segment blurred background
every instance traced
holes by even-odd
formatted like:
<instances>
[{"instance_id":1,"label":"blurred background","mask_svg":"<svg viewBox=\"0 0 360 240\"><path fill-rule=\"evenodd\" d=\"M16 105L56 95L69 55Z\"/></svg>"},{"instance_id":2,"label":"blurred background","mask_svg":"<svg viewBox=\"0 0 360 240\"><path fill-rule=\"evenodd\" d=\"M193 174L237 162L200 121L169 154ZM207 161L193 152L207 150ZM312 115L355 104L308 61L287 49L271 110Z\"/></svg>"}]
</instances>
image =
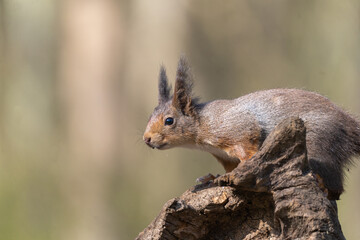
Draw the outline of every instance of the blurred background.
<instances>
[{"instance_id":1,"label":"blurred background","mask_svg":"<svg viewBox=\"0 0 360 240\"><path fill-rule=\"evenodd\" d=\"M220 1L118 0L40 0L36 1L16 0L0 0L0 239L13 240L71 239L82 240L134 239L153 219L166 201L181 194L195 183L195 179L208 173L223 173L223 169L210 154L183 149L160 151L149 149L142 141L142 134L150 114L157 103L157 84L160 64L166 65L169 78L173 82L179 56L184 53L190 61L195 78L195 92L205 101L220 98L234 98L257 90L282 87L307 89L321 93L354 114L360 116L360 4L359 0L298 1L274 0ZM347 171L346 192L338 203L340 220L346 239L360 239L360 168L359 164Z\"/></svg>"}]
</instances>

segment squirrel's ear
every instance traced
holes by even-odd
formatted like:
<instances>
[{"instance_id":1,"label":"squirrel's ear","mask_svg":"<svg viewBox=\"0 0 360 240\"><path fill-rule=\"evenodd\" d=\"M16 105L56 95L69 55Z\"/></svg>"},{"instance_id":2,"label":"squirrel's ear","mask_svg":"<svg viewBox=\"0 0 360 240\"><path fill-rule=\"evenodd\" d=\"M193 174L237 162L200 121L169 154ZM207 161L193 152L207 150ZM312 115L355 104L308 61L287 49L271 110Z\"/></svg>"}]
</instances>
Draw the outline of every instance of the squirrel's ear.
<instances>
[{"instance_id":1,"label":"squirrel's ear","mask_svg":"<svg viewBox=\"0 0 360 240\"><path fill-rule=\"evenodd\" d=\"M196 105L192 96L192 89L193 85L192 76L190 72L190 68L185 57L181 55L178 65L174 92L173 101L172 103L175 108L181 111L184 115L193 116L196 114Z\"/></svg>"},{"instance_id":2,"label":"squirrel's ear","mask_svg":"<svg viewBox=\"0 0 360 240\"><path fill-rule=\"evenodd\" d=\"M170 100L170 95L171 87L169 86L167 77L165 68L163 67L165 66L161 66L160 70L159 79L159 104L163 104Z\"/></svg>"}]
</instances>

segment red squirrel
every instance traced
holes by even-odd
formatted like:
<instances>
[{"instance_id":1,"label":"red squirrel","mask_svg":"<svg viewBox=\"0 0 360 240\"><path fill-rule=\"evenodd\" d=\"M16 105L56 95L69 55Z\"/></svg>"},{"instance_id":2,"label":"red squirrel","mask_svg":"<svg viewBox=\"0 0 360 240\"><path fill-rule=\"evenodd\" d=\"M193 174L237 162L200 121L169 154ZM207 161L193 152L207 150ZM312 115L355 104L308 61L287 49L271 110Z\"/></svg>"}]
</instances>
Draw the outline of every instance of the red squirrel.
<instances>
[{"instance_id":1,"label":"red squirrel","mask_svg":"<svg viewBox=\"0 0 360 240\"><path fill-rule=\"evenodd\" d=\"M326 98L316 93L297 89L274 89L255 92L232 100L217 100L204 103L199 103L198 99L194 97L192 91L193 81L189 66L185 57L181 57L178 65L174 90L172 95L164 66L160 68L159 83L159 92L158 105L154 110L148 122L143 138L146 144L152 148L164 150L175 147L183 147L202 150L211 153L223 166L226 172L232 171L240 162L249 160L259 149L266 137L279 122L292 116L299 117L304 121L306 128L306 141L309 164L314 174L320 178L322 183L327 190L328 198L332 200L339 199L340 194L344 191L343 184L344 176L343 169L352 162L350 158L360 154L360 126L358 121Z\"/></svg>"}]
</instances>

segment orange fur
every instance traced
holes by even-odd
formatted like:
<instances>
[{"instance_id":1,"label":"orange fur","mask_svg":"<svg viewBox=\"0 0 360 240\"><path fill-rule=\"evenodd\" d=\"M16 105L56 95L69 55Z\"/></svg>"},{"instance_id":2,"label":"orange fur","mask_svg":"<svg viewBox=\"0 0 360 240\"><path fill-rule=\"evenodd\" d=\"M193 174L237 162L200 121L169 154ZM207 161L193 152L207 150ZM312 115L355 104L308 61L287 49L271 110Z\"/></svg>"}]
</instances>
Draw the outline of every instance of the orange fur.
<instances>
[{"instance_id":1,"label":"orange fur","mask_svg":"<svg viewBox=\"0 0 360 240\"><path fill-rule=\"evenodd\" d=\"M225 160L213 154L212 154L218 161L219 162L221 163L227 173L230 172L237 167L240 162L241 161L231 161Z\"/></svg>"},{"instance_id":2,"label":"orange fur","mask_svg":"<svg viewBox=\"0 0 360 240\"><path fill-rule=\"evenodd\" d=\"M160 114L156 120L156 121L152 123L151 128L151 133L157 133L162 131L164 123L164 115L162 114Z\"/></svg>"}]
</instances>

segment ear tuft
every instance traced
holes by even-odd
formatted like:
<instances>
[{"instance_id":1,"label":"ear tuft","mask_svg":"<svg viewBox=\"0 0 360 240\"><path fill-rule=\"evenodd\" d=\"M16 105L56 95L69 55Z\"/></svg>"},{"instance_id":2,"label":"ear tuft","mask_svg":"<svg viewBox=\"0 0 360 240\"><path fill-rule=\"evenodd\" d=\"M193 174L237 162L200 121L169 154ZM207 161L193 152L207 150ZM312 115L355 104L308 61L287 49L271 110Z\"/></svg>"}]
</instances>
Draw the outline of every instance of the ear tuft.
<instances>
[{"instance_id":1,"label":"ear tuft","mask_svg":"<svg viewBox=\"0 0 360 240\"><path fill-rule=\"evenodd\" d=\"M171 86L169 86L168 81L168 80L164 66L161 66L160 68L159 81L159 104L163 104L167 102L171 98L170 96Z\"/></svg>"},{"instance_id":2,"label":"ear tuft","mask_svg":"<svg viewBox=\"0 0 360 240\"><path fill-rule=\"evenodd\" d=\"M193 116L196 115L196 99L192 95L193 79L190 71L190 67L185 57L186 56L181 56L179 60L177 72L174 92L173 101L173 106L178 109L185 115Z\"/></svg>"}]
</instances>

